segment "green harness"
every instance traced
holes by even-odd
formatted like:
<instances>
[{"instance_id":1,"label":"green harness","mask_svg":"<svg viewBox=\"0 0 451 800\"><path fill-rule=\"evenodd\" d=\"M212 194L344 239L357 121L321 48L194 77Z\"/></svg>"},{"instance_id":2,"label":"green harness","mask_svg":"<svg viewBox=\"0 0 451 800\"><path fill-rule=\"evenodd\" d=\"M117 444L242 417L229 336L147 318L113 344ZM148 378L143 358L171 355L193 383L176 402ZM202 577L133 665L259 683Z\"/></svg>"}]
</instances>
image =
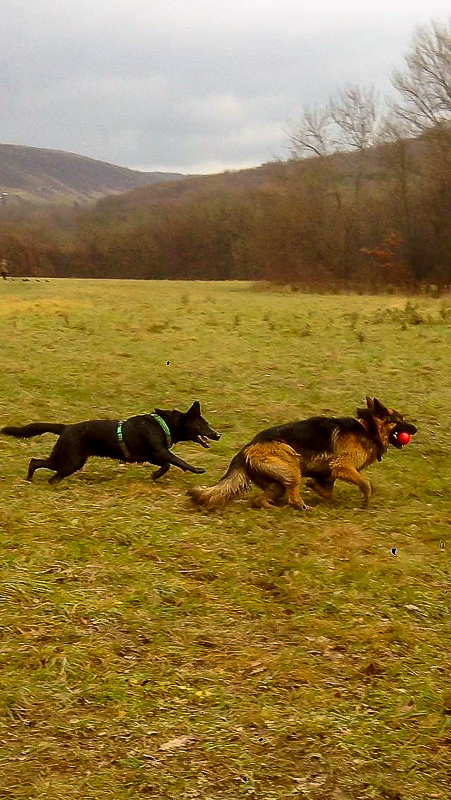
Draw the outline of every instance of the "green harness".
<instances>
[{"instance_id":1,"label":"green harness","mask_svg":"<svg viewBox=\"0 0 451 800\"><path fill-rule=\"evenodd\" d=\"M172 446L172 440L170 430L167 424L163 418L156 413L152 413L150 416L154 418L159 424L163 430L166 436L166 445L168 449Z\"/></svg>"},{"instance_id":2,"label":"green harness","mask_svg":"<svg viewBox=\"0 0 451 800\"><path fill-rule=\"evenodd\" d=\"M119 421L117 427L117 435L119 444L122 451L126 459L126 460L130 460L130 453L124 441L123 436L122 426L125 421Z\"/></svg>"},{"instance_id":3,"label":"green harness","mask_svg":"<svg viewBox=\"0 0 451 800\"><path fill-rule=\"evenodd\" d=\"M160 426L163 430L165 434L166 438L166 445L168 449L172 446L172 440L170 430L167 424L163 418L155 413L149 414ZM124 441L123 434L122 426L126 420L120 420L117 425L117 434L119 445L126 459L126 460L130 460L131 456L129 451Z\"/></svg>"}]
</instances>

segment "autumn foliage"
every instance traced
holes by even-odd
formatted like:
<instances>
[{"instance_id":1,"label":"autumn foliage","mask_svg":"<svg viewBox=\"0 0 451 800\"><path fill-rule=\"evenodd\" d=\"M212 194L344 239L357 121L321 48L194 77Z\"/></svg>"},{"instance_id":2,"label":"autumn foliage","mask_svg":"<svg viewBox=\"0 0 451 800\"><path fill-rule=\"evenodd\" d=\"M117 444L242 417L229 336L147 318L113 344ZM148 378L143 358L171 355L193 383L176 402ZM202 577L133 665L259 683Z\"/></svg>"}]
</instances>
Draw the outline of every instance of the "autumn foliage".
<instances>
[{"instance_id":1,"label":"autumn foliage","mask_svg":"<svg viewBox=\"0 0 451 800\"><path fill-rule=\"evenodd\" d=\"M384 237L379 247L369 248L362 248L362 253L367 256L371 265L375 283L383 285L406 286L412 282L412 275L404 255L404 241L401 235L398 231L393 231Z\"/></svg>"},{"instance_id":2,"label":"autumn foliage","mask_svg":"<svg viewBox=\"0 0 451 800\"><path fill-rule=\"evenodd\" d=\"M234 279L261 280L302 289L327 289L384 290L396 287L413 290L423 284L451 284L451 134L442 132L439 140L429 137L392 143L367 150L364 161L359 153L342 153L323 158L300 159L261 168L260 182L248 185L246 171L229 176L228 184L219 185L215 176L198 181L188 179L165 186L164 192L153 187L106 199L83 209L32 208L25 211L3 209L0 219L0 255L8 260L11 275L152 279L223 280Z\"/></svg>"}]
</instances>

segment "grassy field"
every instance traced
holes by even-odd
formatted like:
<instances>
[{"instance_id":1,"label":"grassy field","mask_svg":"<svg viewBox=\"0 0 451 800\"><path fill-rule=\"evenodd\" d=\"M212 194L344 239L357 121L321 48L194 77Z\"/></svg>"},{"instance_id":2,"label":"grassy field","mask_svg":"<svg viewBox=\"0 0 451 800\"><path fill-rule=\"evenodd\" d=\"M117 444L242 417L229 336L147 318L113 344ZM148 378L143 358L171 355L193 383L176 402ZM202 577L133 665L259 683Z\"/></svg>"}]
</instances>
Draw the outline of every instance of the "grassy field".
<instances>
[{"instance_id":1,"label":"grassy field","mask_svg":"<svg viewBox=\"0 0 451 800\"><path fill-rule=\"evenodd\" d=\"M222 438L207 451L188 443L176 446L179 455L208 470L204 477L172 470L157 484L149 480L150 468L92 459L81 472L53 488L46 483L50 473L39 471L31 485L24 481L29 458L47 454L55 438L49 435L27 442L1 437L1 639L0 797L21 800L133 800L150 797L189 800L309 798L313 800L426 800L450 797L451 700L450 449L451 299L327 296L256 291L248 285L94 281L17 281L0 282L1 383L0 425L38 421L77 421L90 417L124 417L159 407L187 409L195 398ZM369 393L400 410L419 427L418 435L400 452L393 449L367 472L376 490L369 511L360 511L358 489L339 483L331 506L305 491L311 511L258 511L242 500L213 515L193 508L185 492L194 482L212 484L222 475L232 455L258 430L270 424L320 413L351 415Z\"/></svg>"}]
</instances>

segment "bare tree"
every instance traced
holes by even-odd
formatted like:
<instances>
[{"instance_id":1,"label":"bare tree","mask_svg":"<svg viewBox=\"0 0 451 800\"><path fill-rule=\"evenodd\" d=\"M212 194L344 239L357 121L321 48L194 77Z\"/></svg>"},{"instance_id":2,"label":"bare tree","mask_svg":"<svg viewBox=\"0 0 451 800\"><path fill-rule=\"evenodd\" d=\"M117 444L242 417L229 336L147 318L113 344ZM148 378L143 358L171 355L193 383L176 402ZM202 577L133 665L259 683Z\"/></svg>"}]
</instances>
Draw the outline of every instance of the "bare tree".
<instances>
[{"instance_id":1,"label":"bare tree","mask_svg":"<svg viewBox=\"0 0 451 800\"><path fill-rule=\"evenodd\" d=\"M289 135L292 156L296 158L301 158L305 156L312 156L324 157L331 154L334 150L331 129L332 120L329 108L319 109L315 107L305 106L302 119Z\"/></svg>"},{"instance_id":2,"label":"bare tree","mask_svg":"<svg viewBox=\"0 0 451 800\"><path fill-rule=\"evenodd\" d=\"M378 109L377 96L373 88L365 89L355 85L348 84L345 88L337 92L336 96L330 100L329 107L336 135L335 147L337 151L343 151L356 150L353 175L354 183L354 201L356 208L359 204L361 191L365 174L367 151L375 142L377 137L378 117ZM356 216L356 235L358 235L359 220Z\"/></svg>"},{"instance_id":3,"label":"bare tree","mask_svg":"<svg viewBox=\"0 0 451 800\"><path fill-rule=\"evenodd\" d=\"M338 91L335 97L330 99L328 105L321 109L305 106L302 119L289 135L292 155L299 158L308 155L323 157L339 151L356 149L361 151L375 143L378 120L377 99L374 89L364 89L354 85L348 85L343 89Z\"/></svg>"},{"instance_id":4,"label":"bare tree","mask_svg":"<svg viewBox=\"0 0 451 800\"><path fill-rule=\"evenodd\" d=\"M411 48L405 57L406 67L404 71L396 70L391 77L392 84L401 96L400 103L390 103L392 111L410 135L417 135L428 129L451 121L451 20L445 25L432 21L429 27L421 27L416 30Z\"/></svg>"},{"instance_id":5,"label":"bare tree","mask_svg":"<svg viewBox=\"0 0 451 800\"><path fill-rule=\"evenodd\" d=\"M373 145L375 141L378 121L377 96L373 88L363 89L358 86L349 84L342 90L338 91L336 97L331 99L329 105L329 113L335 125L337 134L336 148L341 150L354 149L361 151Z\"/></svg>"}]
</instances>

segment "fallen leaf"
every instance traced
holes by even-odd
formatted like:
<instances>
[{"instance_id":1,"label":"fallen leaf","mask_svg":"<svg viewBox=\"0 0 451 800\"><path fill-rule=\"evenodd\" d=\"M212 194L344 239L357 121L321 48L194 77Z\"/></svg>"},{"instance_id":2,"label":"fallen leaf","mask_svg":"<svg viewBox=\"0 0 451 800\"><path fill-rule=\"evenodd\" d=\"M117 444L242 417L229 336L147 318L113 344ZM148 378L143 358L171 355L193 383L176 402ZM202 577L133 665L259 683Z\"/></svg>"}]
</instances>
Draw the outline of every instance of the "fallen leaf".
<instances>
[{"instance_id":1,"label":"fallen leaf","mask_svg":"<svg viewBox=\"0 0 451 800\"><path fill-rule=\"evenodd\" d=\"M413 699L414 698L409 698L406 703L406 704L402 706L399 710L399 712L404 713L412 711L415 707L415 703Z\"/></svg>"},{"instance_id":2,"label":"fallen leaf","mask_svg":"<svg viewBox=\"0 0 451 800\"><path fill-rule=\"evenodd\" d=\"M182 747L189 742L194 740L194 737L189 735L177 737L166 742L159 746L159 750L163 750L163 751L175 749Z\"/></svg>"},{"instance_id":3,"label":"fallen leaf","mask_svg":"<svg viewBox=\"0 0 451 800\"><path fill-rule=\"evenodd\" d=\"M362 672L367 675L372 676L382 675L384 673L384 669L382 665L375 662L370 662L366 667L362 669Z\"/></svg>"}]
</instances>

